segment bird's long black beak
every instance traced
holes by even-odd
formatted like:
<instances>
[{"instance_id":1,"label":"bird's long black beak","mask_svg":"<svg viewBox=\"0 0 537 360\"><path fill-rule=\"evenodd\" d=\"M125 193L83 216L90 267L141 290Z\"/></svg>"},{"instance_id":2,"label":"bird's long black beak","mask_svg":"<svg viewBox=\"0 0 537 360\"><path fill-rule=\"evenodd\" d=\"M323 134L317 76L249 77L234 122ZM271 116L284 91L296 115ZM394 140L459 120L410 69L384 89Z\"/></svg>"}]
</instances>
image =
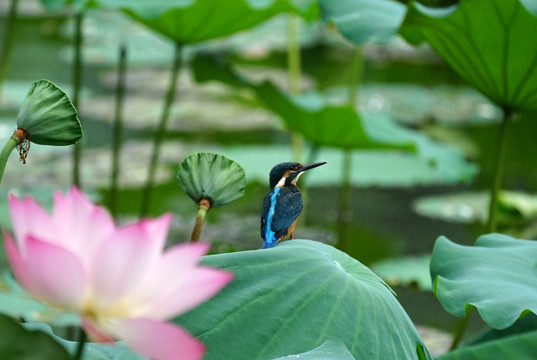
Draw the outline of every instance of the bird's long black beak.
<instances>
[{"instance_id":1,"label":"bird's long black beak","mask_svg":"<svg viewBox=\"0 0 537 360\"><path fill-rule=\"evenodd\" d=\"M303 172L307 170L309 170L322 165L326 164L328 162L316 162L318 163L314 163L302 166L298 171L299 172Z\"/></svg>"}]
</instances>

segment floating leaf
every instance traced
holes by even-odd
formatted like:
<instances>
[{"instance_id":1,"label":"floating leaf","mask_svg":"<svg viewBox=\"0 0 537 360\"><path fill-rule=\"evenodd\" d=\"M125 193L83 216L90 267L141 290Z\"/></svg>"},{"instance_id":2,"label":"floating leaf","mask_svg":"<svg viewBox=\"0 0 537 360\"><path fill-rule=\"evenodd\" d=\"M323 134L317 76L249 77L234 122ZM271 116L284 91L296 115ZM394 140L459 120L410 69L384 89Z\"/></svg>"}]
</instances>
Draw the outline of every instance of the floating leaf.
<instances>
[{"instance_id":1,"label":"floating leaf","mask_svg":"<svg viewBox=\"0 0 537 360\"><path fill-rule=\"evenodd\" d=\"M48 145L70 145L75 143L81 138L83 134L76 110L66 94L54 84L47 80L41 80L33 83L21 107L17 116L17 126L25 131L29 136L29 140L37 144Z\"/></svg>"},{"instance_id":2,"label":"floating leaf","mask_svg":"<svg viewBox=\"0 0 537 360\"><path fill-rule=\"evenodd\" d=\"M455 222L466 223L480 223L485 224L488 220L488 211L490 195L488 192L462 192L453 194L429 196L421 198L414 202L413 207L416 212L423 216ZM527 221L534 219L537 215L537 196L520 192L508 191L501 191L498 196L499 210L499 222L503 224L512 224L516 222Z\"/></svg>"},{"instance_id":3,"label":"floating leaf","mask_svg":"<svg viewBox=\"0 0 537 360\"><path fill-rule=\"evenodd\" d=\"M195 1L189 0L180 1L160 0L154 0L149 3L140 2L129 5L125 8L126 13L136 20L170 39L182 44L191 44L232 34L242 30L250 28L266 20L279 13L292 13L300 15L309 20L318 17L318 11L317 4L312 1L303 2L303 6L295 4L292 0L275 0L271 1L261 0L199 0ZM111 0L99 2L106 3Z\"/></svg>"},{"instance_id":4,"label":"floating leaf","mask_svg":"<svg viewBox=\"0 0 537 360\"><path fill-rule=\"evenodd\" d=\"M471 307L476 307L483 320L490 326L496 329L503 329L513 324L520 316L529 311L537 314L537 277L535 273L535 259L537 259L537 242L528 240L519 240L502 234L489 234L480 237L473 247L458 245L441 236L435 243L431 264L431 276L434 280L434 291L444 309L454 315L461 317L468 313Z\"/></svg>"},{"instance_id":5,"label":"floating leaf","mask_svg":"<svg viewBox=\"0 0 537 360\"><path fill-rule=\"evenodd\" d=\"M198 204L201 199L209 199L211 203L211 207L220 207L234 201L243 196L246 184L246 176L242 167L236 162L221 155L210 153L196 153L189 156L180 163L177 178L180 187Z\"/></svg>"},{"instance_id":6,"label":"floating leaf","mask_svg":"<svg viewBox=\"0 0 537 360\"><path fill-rule=\"evenodd\" d=\"M344 344L338 339L329 339L315 349L300 354L285 356L274 360L289 360L293 359L312 360L326 359L341 360L355 360L355 359Z\"/></svg>"},{"instance_id":7,"label":"floating leaf","mask_svg":"<svg viewBox=\"0 0 537 360\"><path fill-rule=\"evenodd\" d=\"M498 201L502 211L508 213L509 213L527 220L537 217L537 195L531 195L526 193L510 191L503 191L499 193Z\"/></svg>"},{"instance_id":8,"label":"floating leaf","mask_svg":"<svg viewBox=\"0 0 537 360\"><path fill-rule=\"evenodd\" d=\"M59 360L70 360L71 358L68 352L48 335L40 331L34 331L26 329L11 318L5 315L0 314L0 352L2 355L2 359L9 360L48 360L52 359Z\"/></svg>"},{"instance_id":9,"label":"floating leaf","mask_svg":"<svg viewBox=\"0 0 537 360\"><path fill-rule=\"evenodd\" d=\"M329 339L339 338L356 359L418 359L417 351L427 353L412 323L390 289L380 278L359 262L339 250L318 242L302 240L291 240L268 250L245 251L204 257L203 264L230 270L235 273L235 280L212 299L177 319L178 323L185 327L207 345L206 359L269 359L305 352L317 347ZM229 334L233 334L233 341L229 342Z\"/></svg>"},{"instance_id":10,"label":"floating leaf","mask_svg":"<svg viewBox=\"0 0 537 360\"><path fill-rule=\"evenodd\" d=\"M321 11L324 19L335 24L343 36L355 44L359 45L368 41L372 41L384 43L388 42L398 30L403 19L406 9L404 5L398 2L390 0L320 0Z\"/></svg>"},{"instance_id":11,"label":"floating leaf","mask_svg":"<svg viewBox=\"0 0 537 360\"><path fill-rule=\"evenodd\" d=\"M462 157L450 152L443 153L439 151L439 157L434 166L415 154L399 151L370 150L366 151L352 151L352 160L351 185L363 187L371 186L380 187L395 187L438 184L455 184L469 181L476 175L476 167L466 162ZM268 173L274 164L292 159L292 152L291 148L274 145L268 146L241 146L217 147L215 151L234 159L243 166L248 176L249 181L256 179L264 183L267 182ZM308 184L315 186L338 186L342 180L343 154L339 149L327 148L322 148L318 151L317 158L328 162L331 166L317 169L315 176L307 177ZM253 157L252 154L260 154Z\"/></svg>"},{"instance_id":12,"label":"floating leaf","mask_svg":"<svg viewBox=\"0 0 537 360\"><path fill-rule=\"evenodd\" d=\"M432 290L431 278L430 277L429 266L431 257L428 255L423 255L421 256L412 256L390 259L386 259L376 263L371 266L372 270L382 278L390 285L395 286L399 285L416 286L423 290Z\"/></svg>"},{"instance_id":13,"label":"floating leaf","mask_svg":"<svg viewBox=\"0 0 537 360\"><path fill-rule=\"evenodd\" d=\"M525 5L530 1L508 0L461 0L459 7L443 9L430 9L414 2L410 4L407 14L400 31L407 40L415 44L426 41L468 82L499 106L512 110L525 111L537 111L537 31L537 16L529 12Z\"/></svg>"},{"instance_id":14,"label":"floating leaf","mask_svg":"<svg viewBox=\"0 0 537 360\"><path fill-rule=\"evenodd\" d=\"M414 210L419 214L426 217L448 221L468 224L473 223L486 223L488 219L489 193L485 192L461 192L459 193L428 196L417 199L412 205Z\"/></svg>"}]
</instances>

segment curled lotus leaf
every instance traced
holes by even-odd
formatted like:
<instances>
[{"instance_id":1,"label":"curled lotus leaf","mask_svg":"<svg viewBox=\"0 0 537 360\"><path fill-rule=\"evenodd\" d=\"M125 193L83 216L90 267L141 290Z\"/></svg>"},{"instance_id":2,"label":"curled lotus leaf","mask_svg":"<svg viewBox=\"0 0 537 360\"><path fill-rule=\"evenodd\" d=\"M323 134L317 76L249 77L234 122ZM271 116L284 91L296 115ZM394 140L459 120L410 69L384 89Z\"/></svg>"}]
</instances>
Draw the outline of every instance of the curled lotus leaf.
<instances>
[{"instance_id":1,"label":"curled lotus leaf","mask_svg":"<svg viewBox=\"0 0 537 360\"><path fill-rule=\"evenodd\" d=\"M270 1L262 0L184 0L180 1L174 0L130 1L124 10L129 16L153 30L178 43L185 44L192 44L234 34L239 31L251 28L281 13L295 14L307 20L312 20L319 17L319 11L317 3L311 0L298 2L290 0L274 0ZM101 0L100 5L116 2L118 0Z\"/></svg>"},{"instance_id":2,"label":"curled lotus leaf","mask_svg":"<svg viewBox=\"0 0 537 360\"><path fill-rule=\"evenodd\" d=\"M522 240L500 234L488 234L479 237L474 246L465 246L454 243L444 237L439 237L434 246L430 269L434 292L444 309L455 316L463 317L467 315L471 308L475 307L486 324L495 329L504 329L512 325L521 316L530 312L537 314L537 280L535 262L537 255L537 242L533 240Z\"/></svg>"},{"instance_id":3,"label":"curled lotus leaf","mask_svg":"<svg viewBox=\"0 0 537 360\"><path fill-rule=\"evenodd\" d=\"M458 6L438 9L426 7L416 2L410 3L406 16L400 29L400 33L408 41L414 44L426 42L463 78L497 105L504 109L525 112L534 112L537 108L537 34L534 30L537 25L537 7L534 0L461 0Z\"/></svg>"},{"instance_id":4,"label":"curled lotus leaf","mask_svg":"<svg viewBox=\"0 0 537 360\"><path fill-rule=\"evenodd\" d=\"M68 145L75 144L83 135L82 129L77 112L67 95L53 83L47 80L40 80L33 83L21 107L17 116L17 127L23 129L27 134L31 142L43 145Z\"/></svg>"},{"instance_id":5,"label":"curled lotus leaf","mask_svg":"<svg viewBox=\"0 0 537 360\"><path fill-rule=\"evenodd\" d=\"M244 169L236 162L222 155L211 153L195 153L187 157L184 161L180 163L177 175L177 179L180 187L197 203L202 199L208 199L211 203L211 207L217 208L232 202L243 196L246 184L246 177Z\"/></svg>"}]
</instances>

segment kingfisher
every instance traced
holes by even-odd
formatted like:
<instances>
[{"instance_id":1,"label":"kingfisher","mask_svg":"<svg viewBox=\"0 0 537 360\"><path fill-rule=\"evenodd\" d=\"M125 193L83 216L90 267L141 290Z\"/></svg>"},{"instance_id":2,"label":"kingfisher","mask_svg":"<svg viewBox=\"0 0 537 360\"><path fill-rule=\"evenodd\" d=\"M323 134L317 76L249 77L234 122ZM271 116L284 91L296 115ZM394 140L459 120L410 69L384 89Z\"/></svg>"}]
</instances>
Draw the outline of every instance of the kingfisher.
<instances>
[{"instance_id":1,"label":"kingfisher","mask_svg":"<svg viewBox=\"0 0 537 360\"><path fill-rule=\"evenodd\" d=\"M272 168L269 175L270 192L264 197L260 231L263 242L262 249L271 248L277 245L278 241L288 238L293 239L294 235L294 228L303 206L301 193L296 185L297 181L302 174L306 171L325 164L327 162L318 162L307 165L303 165L297 162L284 162L276 165Z\"/></svg>"}]
</instances>

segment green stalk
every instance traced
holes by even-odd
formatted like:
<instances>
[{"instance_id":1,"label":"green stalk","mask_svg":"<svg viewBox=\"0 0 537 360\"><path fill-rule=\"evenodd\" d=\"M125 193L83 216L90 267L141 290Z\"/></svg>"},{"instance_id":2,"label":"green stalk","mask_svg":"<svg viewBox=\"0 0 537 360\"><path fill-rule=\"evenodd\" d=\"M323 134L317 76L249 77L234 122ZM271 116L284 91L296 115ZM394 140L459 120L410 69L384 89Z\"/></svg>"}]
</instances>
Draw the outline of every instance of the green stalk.
<instances>
[{"instance_id":1,"label":"green stalk","mask_svg":"<svg viewBox=\"0 0 537 360\"><path fill-rule=\"evenodd\" d=\"M508 126L511 119L511 112L508 108L503 108L503 116L501 124L497 149L496 156L495 155L496 162L493 181L490 190L490 201L488 218L487 231L489 233L495 232L497 228L498 195L500 191L505 162L506 152L506 143ZM463 338L468 326L472 309L465 318L460 320L458 324L455 332L453 341L451 345L450 350L456 349L459 345Z\"/></svg>"},{"instance_id":2,"label":"green stalk","mask_svg":"<svg viewBox=\"0 0 537 360\"><path fill-rule=\"evenodd\" d=\"M490 201L488 218L487 231L488 233L495 232L497 228L498 197L501 186L502 178L506 155L505 153L508 123L509 124L511 116L510 110L504 108L502 122L500 127L500 131L496 156L496 163L493 182L490 191Z\"/></svg>"},{"instance_id":3,"label":"green stalk","mask_svg":"<svg viewBox=\"0 0 537 360\"><path fill-rule=\"evenodd\" d=\"M75 16L75 27L73 71L73 90L72 102L75 109L79 110L79 102L82 73L82 60L83 26L83 11L78 11ZM80 162L82 150L82 141L78 141L73 148L72 183L79 188L81 188L80 172Z\"/></svg>"},{"instance_id":4,"label":"green stalk","mask_svg":"<svg viewBox=\"0 0 537 360\"><path fill-rule=\"evenodd\" d=\"M200 242L201 234L204 223L205 217L207 213L211 207L210 201L206 199L201 199L198 205L197 215L196 222L191 235L191 242Z\"/></svg>"},{"instance_id":5,"label":"green stalk","mask_svg":"<svg viewBox=\"0 0 537 360\"><path fill-rule=\"evenodd\" d=\"M110 199L110 203L109 205L111 213L114 217L117 217L117 203L118 183L120 168L120 155L122 143L122 136L123 118L122 111L125 92L126 55L126 46L121 44L119 51L118 74L116 91L116 95L115 118L113 132L113 153L111 178Z\"/></svg>"},{"instance_id":6,"label":"green stalk","mask_svg":"<svg viewBox=\"0 0 537 360\"><path fill-rule=\"evenodd\" d=\"M288 66L289 90L291 94L299 94L301 91L301 77L302 73L301 64L301 52L299 40L299 25L300 25L298 16L293 15L289 15L287 24L288 56L287 58ZM293 152L293 158L298 162L302 162L305 143L302 135L293 132L291 135L291 140Z\"/></svg>"},{"instance_id":7,"label":"green stalk","mask_svg":"<svg viewBox=\"0 0 537 360\"><path fill-rule=\"evenodd\" d=\"M338 214L338 242L337 247L346 252L349 223L351 217L352 195L351 177L352 163L352 150L346 149L343 154L342 175L342 181L340 193L340 202ZM356 110L359 90L359 84L361 80L364 62L362 48L357 45L349 70L348 99L348 104Z\"/></svg>"},{"instance_id":8,"label":"green stalk","mask_svg":"<svg viewBox=\"0 0 537 360\"><path fill-rule=\"evenodd\" d=\"M143 190L140 217L144 217L147 216L150 207L152 191L154 184L154 180L161 144L166 131L172 104L175 98L176 90L181 64L182 47L180 43L176 43L175 52L171 74L170 84L166 96L162 114L160 120L157 131L155 132L153 142L153 148L146 183Z\"/></svg>"},{"instance_id":9,"label":"green stalk","mask_svg":"<svg viewBox=\"0 0 537 360\"><path fill-rule=\"evenodd\" d=\"M12 135L4 146L1 152L0 153L0 183L1 183L6 165L9 157L11 153L16 146L20 144L21 140L20 138L14 135Z\"/></svg>"},{"instance_id":10,"label":"green stalk","mask_svg":"<svg viewBox=\"0 0 537 360\"><path fill-rule=\"evenodd\" d=\"M84 357L83 356L85 345L87 341L87 336L84 330L80 329L79 337L77 346L76 351L74 355L73 360L80 360Z\"/></svg>"},{"instance_id":11,"label":"green stalk","mask_svg":"<svg viewBox=\"0 0 537 360\"><path fill-rule=\"evenodd\" d=\"M451 345L450 346L450 351L454 350L459 347L460 344L463 338L469 323L471 315L473 311L473 307L465 317L461 319L457 319L456 327L454 337Z\"/></svg>"},{"instance_id":12,"label":"green stalk","mask_svg":"<svg viewBox=\"0 0 537 360\"><path fill-rule=\"evenodd\" d=\"M351 216L352 196L352 188L350 180L351 176L352 158L352 150L347 149L343 151L342 176L342 182L340 192L340 198L338 216L338 237L337 248L347 252L347 244L348 230Z\"/></svg>"},{"instance_id":13,"label":"green stalk","mask_svg":"<svg viewBox=\"0 0 537 360\"><path fill-rule=\"evenodd\" d=\"M1 89L4 82L6 78L11 56L13 46L15 26L16 24L17 12L18 0L12 0L10 6L8 15L6 23L6 30L1 53L0 60L0 103L1 101Z\"/></svg>"}]
</instances>

